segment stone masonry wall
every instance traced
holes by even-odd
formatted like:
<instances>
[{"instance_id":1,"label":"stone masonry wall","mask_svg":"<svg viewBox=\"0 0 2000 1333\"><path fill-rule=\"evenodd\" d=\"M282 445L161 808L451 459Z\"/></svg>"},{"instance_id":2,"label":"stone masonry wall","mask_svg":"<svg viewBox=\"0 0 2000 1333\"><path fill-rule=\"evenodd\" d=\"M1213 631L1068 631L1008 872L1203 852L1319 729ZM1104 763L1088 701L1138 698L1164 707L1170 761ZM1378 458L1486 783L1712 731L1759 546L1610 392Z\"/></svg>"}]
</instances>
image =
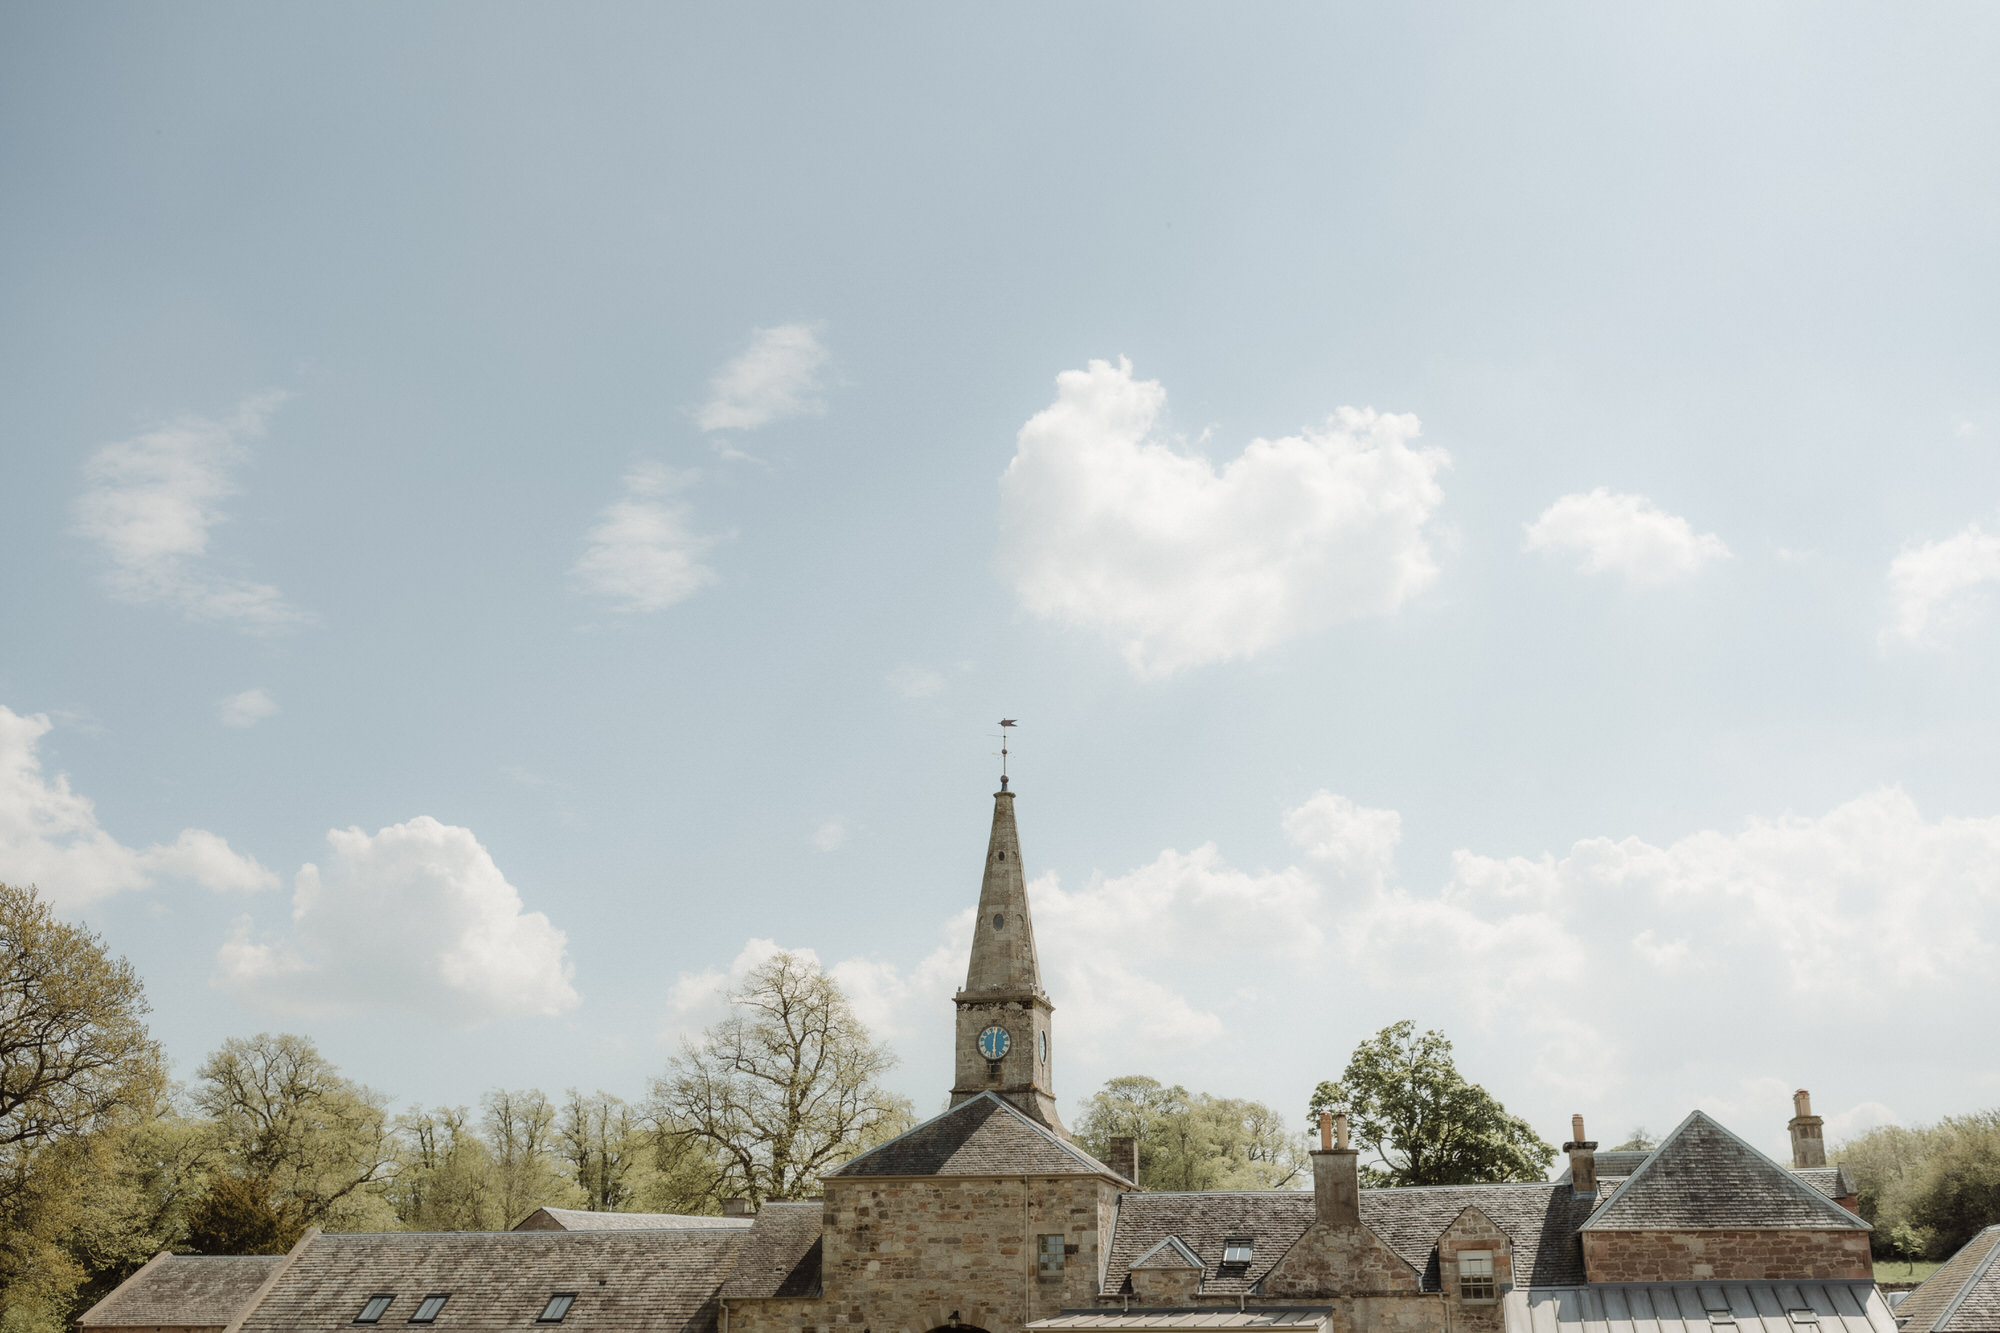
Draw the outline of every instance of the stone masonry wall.
<instances>
[{"instance_id":1,"label":"stone masonry wall","mask_svg":"<svg viewBox=\"0 0 2000 1333\"><path fill-rule=\"evenodd\" d=\"M1418 1294L1421 1279L1402 1258L1364 1226L1334 1226L1316 1223L1287 1251L1261 1283L1263 1295L1270 1297L1291 1298L1400 1293Z\"/></svg>"},{"instance_id":2,"label":"stone masonry wall","mask_svg":"<svg viewBox=\"0 0 2000 1333\"><path fill-rule=\"evenodd\" d=\"M823 1298L815 1301L731 1301L729 1333L821 1333L842 1329L875 1333L926 1333L952 1321L994 1333L1016 1333L1027 1322L1093 1303L1097 1293L1103 1244L1116 1195L1108 1183L1094 1178L942 1178L910 1180L831 1180L827 1182L822 1271ZM1060 1274L1042 1276L1037 1255L1037 1236L1061 1234L1068 1248Z\"/></svg>"},{"instance_id":3,"label":"stone masonry wall","mask_svg":"<svg viewBox=\"0 0 2000 1333\"><path fill-rule=\"evenodd\" d=\"M1512 1286L1510 1237L1477 1207L1467 1207L1444 1232L1438 1242L1440 1280L1445 1299L1451 1303L1452 1329L1475 1333L1496 1333L1504 1326L1500 1299ZM1459 1296L1457 1256L1460 1251L1483 1251L1491 1254L1497 1299L1489 1302L1466 1302Z\"/></svg>"},{"instance_id":4,"label":"stone masonry wall","mask_svg":"<svg viewBox=\"0 0 2000 1333\"><path fill-rule=\"evenodd\" d=\"M1752 1231L1582 1231L1587 1278L1591 1282L1718 1280L1869 1280L1873 1273L1868 1234L1860 1231L1821 1231L1788 1229Z\"/></svg>"}]
</instances>

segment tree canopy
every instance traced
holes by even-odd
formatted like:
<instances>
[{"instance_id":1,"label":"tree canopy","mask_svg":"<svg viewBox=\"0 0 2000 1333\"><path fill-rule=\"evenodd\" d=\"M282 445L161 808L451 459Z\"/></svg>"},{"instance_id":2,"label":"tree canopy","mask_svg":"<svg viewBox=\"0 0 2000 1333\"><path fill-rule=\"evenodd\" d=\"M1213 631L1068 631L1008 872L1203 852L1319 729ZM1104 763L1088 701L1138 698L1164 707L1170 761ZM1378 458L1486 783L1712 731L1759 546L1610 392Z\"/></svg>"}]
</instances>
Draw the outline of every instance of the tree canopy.
<instances>
[{"instance_id":1,"label":"tree canopy","mask_svg":"<svg viewBox=\"0 0 2000 1333\"><path fill-rule=\"evenodd\" d=\"M1846 1165L1855 1179L1860 1212L1876 1229L1872 1238L1878 1257L1945 1259L1983 1228L2000 1222L2000 1108L1958 1116L1948 1116L1931 1125L1878 1127L1829 1151L1829 1159Z\"/></svg>"},{"instance_id":2,"label":"tree canopy","mask_svg":"<svg viewBox=\"0 0 2000 1333\"><path fill-rule=\"evenodd\" d=\"M1307 1108L1314 1124L1322 1111L1347 1112L1354 1144L1376 1158L1361 1168L1364 1186L1414 1186L1544 1180L1557 1151L1481 1086L1467 1081L1454 1066L1450 1041L1439 1031L1416 1032L1414 1022L1405 1019L1383 1029L1357 1046L1338 1082L1320 1082Z\"/></svg>"},{"instance_id":3,"label":"tree canopy","mask_svg":"<svg viewBox=\"0 0 2000 1333\"><path fill-rule=\"evenodd\" d=\"M1173 1190L1256 1189L1286 1188L1298 1182L1304 1162L1302 1137L1287 1129L1282 1117L1259 1102L1194 1094L1149 1077L1133 1075L1110 1079L1088 1102L1074 1129L1079 1143L1102 1160L1108 1156L1113 1137L1132 1137L1137 1141L1139 1184L1148 1189Z\"/></svg>"},{"instance_id":4,"label":"tree canopy","mask_svg":"<svg viewBox=\"0 0 2000 1333\"><path fill-rule=\"evenodd\" d=\"M815 1192L820 1174L860 1151L903 1131L912 1121L911 1103L880 1083L897 1058L860 1023L836 982L806 956L781 951L760 965L728 993L729 1015L683 1047L665 1075L653 1082L650 1110L661 1135L678 1143L704 1146L719 1163L721 1186L754 1200L796 1198Z\"/></svg>"}]
</instances>

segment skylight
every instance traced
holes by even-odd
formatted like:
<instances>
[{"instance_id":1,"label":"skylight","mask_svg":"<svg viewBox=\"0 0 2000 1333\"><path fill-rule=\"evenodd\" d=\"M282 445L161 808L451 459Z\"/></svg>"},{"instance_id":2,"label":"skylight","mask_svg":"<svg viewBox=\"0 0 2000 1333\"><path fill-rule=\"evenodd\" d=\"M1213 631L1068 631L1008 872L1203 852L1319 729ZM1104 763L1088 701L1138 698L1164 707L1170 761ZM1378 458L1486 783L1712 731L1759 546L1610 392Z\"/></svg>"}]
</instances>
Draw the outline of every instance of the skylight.
<instances>
[{"instance_id":1,"label":"skylight","mask_svg":"<svg viewBox=\"0 0 2000 1333\"><path fill-rule=\"evenodd\" d=\"M1227 1237L1224 1242L1224 1250L1221 1262L1225 1264L1249 1264L1253 1257L1253 1237Z\"/></svg>"},{"instance_id":2,"label":"skylight","mask_svg":"<svg viewBox=\"0 0 2000 1333\"><path fill-rule=\"evenodd\" d=\"M394 1294L379 1294L369 1297L353 1322L359 1324L376 1324L394 1301Z\"/></svg>"},{"instance_id":3,"label":"skylight","mask_svg":"<svg viewBox=\"0 0 2000 1333\"><path fill-rule=\"evenodd\" d=\"M574 1292L564 1292L551 1295L546 1306L538 1318L536 1323L547 1324L562 1323L578 1294Z\"/></svg>"},{"instance_id":4,"label":"skylight","mask_svg":"<svg viewBox=\"0 0 2000 1333\"><path fill-rule=\"evenodd\" d=\"M431 1294L424 1297L409 1321L413 1324L429 1324L434 1322L449 1298L448 1294Z\"/></svg>"}]
</instances>

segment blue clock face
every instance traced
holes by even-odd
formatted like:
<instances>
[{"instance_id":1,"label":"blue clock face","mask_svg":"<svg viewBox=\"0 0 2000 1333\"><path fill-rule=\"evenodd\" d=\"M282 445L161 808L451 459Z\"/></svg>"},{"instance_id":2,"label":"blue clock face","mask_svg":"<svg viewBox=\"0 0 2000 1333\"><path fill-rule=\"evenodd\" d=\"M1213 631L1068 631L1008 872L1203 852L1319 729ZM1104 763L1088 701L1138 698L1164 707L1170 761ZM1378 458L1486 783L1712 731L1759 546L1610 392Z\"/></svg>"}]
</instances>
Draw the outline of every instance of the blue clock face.
<instances>
[{"instance_id":1,"label":"blue clock face","mask_svg":"<svg viewBox=\"0 0 2000 1333\"><path fill-rule=\"evenodd\" d=\"M1003 1058L1011 1048L1011 1036L1005 1028L997 1026L989 1026L980 1032L977 1039L978 1049L984 1057L990 1060L998 1060Z\"/></svg>"}]
</instances>

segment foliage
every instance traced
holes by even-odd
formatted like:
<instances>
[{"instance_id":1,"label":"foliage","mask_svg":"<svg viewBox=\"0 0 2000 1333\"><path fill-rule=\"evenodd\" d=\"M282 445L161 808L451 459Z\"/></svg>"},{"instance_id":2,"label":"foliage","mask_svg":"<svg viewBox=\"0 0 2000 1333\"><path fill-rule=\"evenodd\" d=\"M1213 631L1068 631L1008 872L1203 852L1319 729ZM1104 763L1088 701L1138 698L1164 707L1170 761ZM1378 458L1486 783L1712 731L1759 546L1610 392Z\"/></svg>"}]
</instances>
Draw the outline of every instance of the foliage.
<instances>
[{"instance_id":1,"label":"foliage","mask_svg":"<svg viewBox=\"0 0 2000 1333\"><path fill-rule=\"evenodd\" d=\"M1283 1189L1299 1180L1305 1159L1299 1137L1286 1130L1282 1117L1258 1102L1193 1094L1142 1075L1113 1078L1089 1099L1074 1131L1080 1144L1102 1160L1110 1153L1112 1138L1124 1136L1137 1140L1139 1183L1150 1190Z\"/></svg>"},{"instance_id":2,"label":"foliage","mask_svg":"<svg viewBox=\"0 0 2000 1333\"><path fill-rule=\"evenodd\" d=\"M1610 1151L1650 1151L1658 1146L1659 1138L1644 1126L1637 1126L1630 1131L1624 1141L1614 1146Z\"/></svg>"},{"instance_id":3,"label":"foliage","mask_svg":"<svg viewBox=\"0 0 2000 1333\"><path fill-rule=\"evenodd\" d=\"M1879 1127L1834 1149L1832 1159L1845 1165L1855 1179L1862 1216L1876 1225L1872 1239L1877 1258L1944 1260L1985 1226L2000 1223L2000 1108L1942 1119L1933 1125Z\"/></svg>"},{"instance_id":4,"label":"foliage","mask_svg":"<svg viewBox=\"0 0 2000 1333\"><path fill-rule=\"evenodd\" d=\"M718 1163L718 1187L757 1200L802 1197L816 1192L819 1175L856 1153L901 1132L912 1122L911 1104L879 1082L897 1061L890 1049L874 1042L835 981L802 955L780 952L755 969L727 998L732 1012L694 1041L687 1041L667 1072L652 1084L649 1113L660 1134L712 1153Z\"/></svg>"},{"instance_id":5,"label":"foliage","mask_svg":"<svg viewBox=\"0 0 2000 1333\"><path fill-rule=\"evenodd\" d=\"M398 1219L411 1229L426 1231L490 1230L503 1228L495 1187L499 1181L491 1151L470 1122L470 1111L464 1107L438 1107L429 1111L419 1108L397 1118L398 1160L389 1194Z\"/></svg>"},{"instance_id":6,"label":"foliage","mask_svg":"<svg viewBox=\"0 0 2000 1333\"><path fill-rule=\"evenodd\" d=\"M538 1207L582 1207L582 1190L568 1174L557 1144L555 1107L541 1091L495 1089L482 1098L484 1138L489 1154L494 1206L501 1227L513 1227Z\"/></svg>"},{"instance_id":7,"label":"foliage","mask_svg":"<svg viewBox=\"0 0 2000 1333\"><path fill-rule=\"evenodd\" d=\"M208 1197L195 1207L202 1226L200 1248L207 1253L227 1235L261 1235L263 1253L312 1224L336 1229L360 1229L385 1223L379 1190L367 1189L386 1180L395 1157L382 1095L343 1078L308 1039L288 1034L260 1034L250 1039L230 1039L200 1066L194 1103L215 1124L219 1139L218 1174Z\"/></svg>"},{"instance_id":8,"label":"foliage","mask_svg":"<svg viewBox=\"0 0 2000 1333\"><path fill-rule=\"evenodd\" d=\"M1454 1067L1449 1040L1435 1030L1418 1035L1412 1021L1404 1020L1386 1027L1356 1048L1339 1082L1321 1082L1309 1102L1309 1116L1315 1124L1321 1111L1346 1111L1355 1146L1374 1153L1379 1164L1362 1167L1363 1186L1406 1186L1543 1180L1556 1153L1525 1121L1508 1113L1485 1089L1464 1079Z\"/></svg>"}]
</instances>

